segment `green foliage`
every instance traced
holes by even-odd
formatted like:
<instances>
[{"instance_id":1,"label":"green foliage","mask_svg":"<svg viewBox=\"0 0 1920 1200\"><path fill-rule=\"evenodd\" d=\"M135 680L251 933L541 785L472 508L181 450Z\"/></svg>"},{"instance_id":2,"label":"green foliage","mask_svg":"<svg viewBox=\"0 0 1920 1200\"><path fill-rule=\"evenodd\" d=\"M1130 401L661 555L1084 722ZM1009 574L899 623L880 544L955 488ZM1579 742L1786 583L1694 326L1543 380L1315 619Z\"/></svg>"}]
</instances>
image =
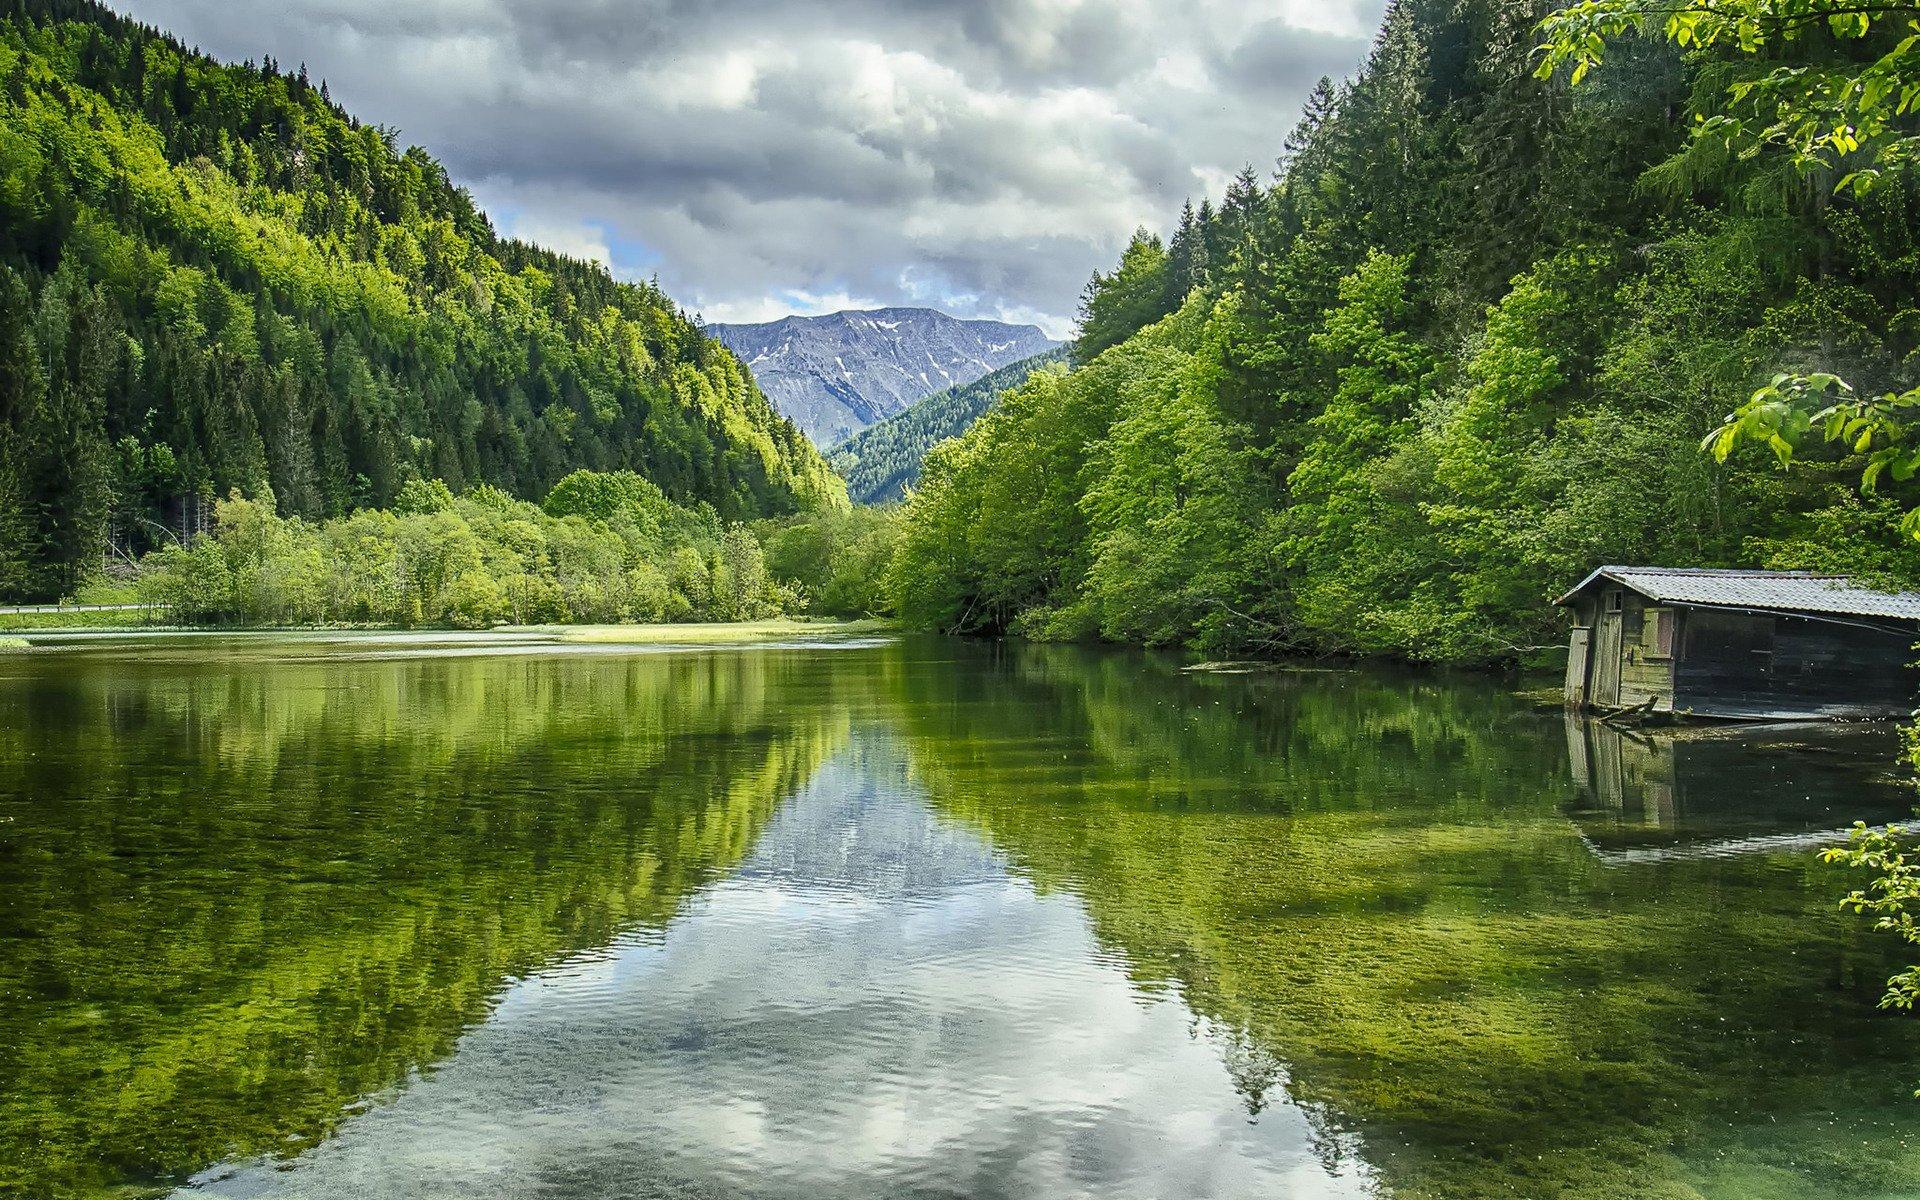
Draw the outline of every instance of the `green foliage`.
<instances>
[{"instance_id":1,"label":"green foliage","mask_svg":"<svg viewBox=\"0 0 1920 1200\"><path fill-rule=\"evenodd\" d=\"M1909 831L1897 824L1874 830L1858 822L1847 846L1824 851L1825 860L1874 872L1874 878L1864 887L1851 892L1841 903L1855 912L1873 915L1877 929L1896 933L1910 944L1920 946L1920 858ZM1912 1010L1920 999L1920 966L1911 967L1891 977L1881 1007Z\"/></svg>"},{"instance_id":2,"label":"green foliage","mask_svg":"<svg viewBox=\"0 0 1920 1200\"><path fill-rule=\"evenodd\" d=\"M1246 451L1244 433L1214 401L1226 327L1238 316L1230 300L1210 308L1205 296L1196 294L1177 316L1108 353L1088 384L1105 376L1114 406L1110 428L1091 448L1080 507L1086 521L1089 557L1078 603L1091 629L1110 639L1153 645L1175 644L1194 636L1206 643L1208 632L1247 607L1259 607L1259 596L1243 594L1242 580L1259 572L1244 561L1259 520L1256 465Z\"/></svg>"},{"instance_id":3,"label":"green foliage","mask_svg":"<svg viewBox=\"0 0 1920 1200\"><path fill-rule=\"evenodd\" d=\"M1548 79L1565 66L1576 85L1603 62L1610 44L1629 35L1656 36L1704 58L1731 58L1741 66L1725 89L1724 108L1698 114L1692 134L1694 144L1715 144L1743 157L1777 149L1786 153L1797 169L1862 194L1889 174L1908 170L1920 148L1913 117L1920 104L1920 12L1909 4L1814 0L1582 0L1546 19L1539 75Z\"/></svg>"},{"instance_id":4,"label":"green foliage","mask_svg":"<svg viewBox=\"0 0 1920 1200\"><path fill-rule=\"evenodd\" d=\"M1894 824L1875 829L1857 822L1847 845L1823 851L1824 860L1873 873L1868 883L1844 896L1841 907L1872 916L1877 930L1894 933L1910 945L1920 946L1920 845L1912 828ZM1890 977L1880 1002L1881 1007L1913 1011L1920 999L1920 965L1912 965ZM1920 724L1906 729L1908 765L1920 772Z\"/></svg>"},{"instance_id":5,"label":"green foliage","mask_svg":"<svg viewBox=\"0 0 1920 1200\"><path fill-rule=\"evenodd\" d=\"M1409 331L1408 259L1375 252L1339 285L1338 301L1310 342L1333 370L1335 385L1324 409L1306 423L1306 444L1286 484L1290 504L1275 515L1276 555L1289 569L1299 621L1340 635L1343 648L1373 652L1390 651L1406 639L1405 621L1380 603L1394 595L1394 583L1425 568L1418 550L1426 539L1397 493L1404 487L1411 425L1430 395L1436 363Z\"/></svg>"},{"instance_id":6,"label":"green foliage","mask_svg":"<svg viewBox=\"0 0 1920 1200\"><path fill-rule=\"evenodd\" d=\"M1867 584L1891 590L1920 590L1920 559L1902 528L1905 515L1898 506L1884 497L1861 496L1846 486L1834 485L1830 504L1806 513L1779 535L1754 541L1750 556L1769 569L1802 570L1848 575Z\"/></svg>"},{"instance_id":7,"label":"green foliage","mask_svg":"<svg viewBox=\"0 0 1920 1200\"><path fill-rule=\"evenodd\" d=\"M440 481L409 481L393 510L365 510L321 523L276 515L271 496L250 500L237 492L215 505L214 532L149 554L139 581L139 596L179 622L298 626L335 623L476 628L497 624L755 620L795 610L800 598L770 575L759 543L745 527L673 507L653 486L631 475L596 478L577 472L549 493L545 509L485 486L458 498ZM582 501L616 499L602 511Z\"/></svg>"},{"instance_id":8,"label":"green foliage","mask_svg":"<svg viewBox=\"0 0 1920 1200\"><path fill-rule=\"evenodd\" d=\"M1143 229L1136 232L1114 273L1095 275L1086 288L1082 299L1080 332L1073 350L1076 361L1085 362L1171 311L1168 255L1159 237Z\"/></svg>"},{"instance_id":9,"label":"green foliage","mask_svg":"<svg viewBox=\"0 0 1920 1200\"><path fill-rule=\"evenodd\" d=\"M455 496L443 481L437 480L410 480L402 486L393 506L395 512L405 515L431 514L449 511L455 506Z\"/></svg>"},{"instance_id":10,"label":"green foliage","mask_svg":"<svg viewBox=\"0 0 1920 1200\"><path fill-rule=\"evenodd\" d=\"M72 270L62 270L48 281L36 303L22 280L0 264L0 355L9 360L0 371L0 595L55 597L70 594L103 557L112 493L110 460L104 423L106 388L123 367L127 347L117 336L100 291L84 284Z\"/></svg>"},{"instance_id":11,"label":"green foliage","mask_svg":"<svg viewBox=\"0 0 1920 1200\"><path fill-rule=\"evenodd\" d=\"M1629 35L1662 37L1702 58L1727 58L1732 75L1725 110L1697 113L1689 154L1695 158L1733 157L1752 160L1778 150L1813 187L1822 206L1828 187L1864 199L1882 180L1904 181L1920 146L1913 117L1920 102L1920 10L1897 4L1860 6L1825 0L1694 0L1677 6L1648 0L1585 0L1550 16L1541 26L1547 37L1537 74L1546 79L1569 63L1574 84L1602 62L1611 44ZM1920 448L1915 448L1907 415L1920 406L1920 388L1863 397L1840 375L1822 371L1777 373L1701 442L1722 463L1745 442L1764 443L1783 469L1790 466L1809 432L1862 458L1861 488L1871 493L1884 473L1903 483L1920 471ZM1920 539L1920 509L1903 526Z\"/></svg>"},{"instance_id":12,"label":"green foliage","mask_svg":"<svg viewBox=\"0 0 1920 1200\"><path fill-rule=\"evenodd\" d=\"M866 429L827 452L828 463L846 480L850 498L859 504L885 504L900 500L919 483L925 455L936 443L960 435L981 417L1002 393L1015 387L1041 366L1066 361L1072 349L1065 345L996 370L976 381L927 396L903 412Z\"/></svg>"},{"instance_id":13,"label":"green foliage","mask_svg":"<svg viewBox=\"0 0 1920 1200\"><path fill-rule=\"evenodd\" d=\"M433 158L344 113L304 78L265 64L223 65L87 0L23 0L0 9L0 597L37 598L66 594L110 557L125 559L201 531L216 495L271 493L281 515L314 520L395 503L409 482L442 479L455 493L488 483L518 497L540 497L574 469L639 473L680 505L707 504L726 521L842 504L840 485L800 434L774 412L739 363L652 285L615 282L603 268L500 237Z\"/></svg>"},{"instance_id":14,"label":"green foliage","mask_svg":"<svg viewBox=\"0 0 1920 1200\"><path fill-rule=\"evenodd\" d=\"M1470 664L1544 660L1564 645L1563 620L1548 601L1601 561L1722 566L1851 563L1884 579L1915 576L1880 518L1836 509L1835 480L1865 470L1893 505L1920 500L1896 400L1791 418L1783 401L1747 423L1837 429L1848 441L1789 476L1727 441L1724 462L1694 450L1740 397L1779 374L1855 377L1891 399L1920 381L1920 194L1892 185L1838 195L1800 185L1778 154L1708 161L1672 117L1685 103L1718 104L1731 60L1647 42L1618 46L1606 71L1573 90L1535 73L1538 25L1551 5L1468 0L1396 0L1357 79L1317 89L1271 183L1243 171L1220 200L1182 213L1168 250L1144 233L1090 290L1075 372L1019 388L964 436L936 451L907 510L892 579L900 616L929 626L1238 650L1361 653ZM1880 45L1824 36L1769 45L1782 62Z\"/></svg>"},{"instance_id":15,"label":"green foliage","mask_svg":"<svg viewBox=\"0 0 1920 1200\"><path fill-rule=\"evenodd\" d=\"M700 520L711 520L710 508L702 516L676 506L655 484L631 472L599 473L583 470L572 473L555 485L542 504L547 515L558 518L573 516L610 525L641 544L656 546L696 539Z\"/></svg>"},{"instance_id":16,"label":"green foliage","mask_svg":"<svg viewBox=\"0 0 1920 1200\"><path fill-rule=\"evenodd\" d=\"M1794 375L1782 373L1757 391L1702 440L1701 447L1723 463L1741 444L1755 442L1765 445L1783 470L1792 466L1807 435L1817 430L1821 439L1861 459L1861 491L1873 494L1884 477L1903 484L1913 479L1920 470L1920 445L1913 436L1911 414L1920 409L1920 389L1860 399L1846 381L1828 373ZM1920 507L1907 512L1901 523L1902 531L1920 541Z\"/></svg>"},{"instance_id":17,"label":"green foliage","mask_svg":"<svg viewBox=\"0 0 1920 1200\"><path fill-rule=\"evenodd\" d=\"M1023 386L1008 393L963 437L936 445L927 457L921 487L908 510L887 584L896 613L922 625L962 632L1005 631L1018 616L1045 605L1060 585L1084 572L1085 525L1078 502L1088 448L1106 429L1088 371L1069 376L1054 367L1034 373Z\"/></svg>"},{"instance_id":18,"label":"green foliage","mask_svg":"<svg viewBox=\"0 0 1920 1200\"><path fill-rule=\"evenodd\" d=\"M1179 434L1159 435L1150 412L1174 406L1207 324L1208 301L1196 295L1181 311L1071 373L1046 368L1006 395L966 435L935 447L905 517L889 583L896 612L917 623L969 632L1023 630L1056 635L1097 630L1103 589L1144 585L1125 578L1121 563L1145 548L1119 524L1130 517L1162 520L1166 534L1182 538L1197 533L1186 521L1216 517L1212 501L1233 479L1206 479L1208 456L1221 448L1206 417L1198 418ZM1099 488L1101 481L1151 460L1156 472L1135 481L1137 488ZM1162 566L1180 571L1173 547L1156 547ZM1164 625L1166 618L1141 615L1141 627ZM1169 601L1176 607L1192 611L1194 596ZM1081 592L1091 570L1096 571L1093 596ZM1197 479L1202 495L1189 493Z\"/></svg>"},{"instance_id":19,"label":"green foliage","mask_svg":"<svg viewBox=\"0 0 1920 1200\"><path fill-rule=\"evenodd\" d=\"M767 571L780 583L797 589L811 612L843 616L879 615L892 611L884 584L897 542L900 521L894 512L862 506L849 512L818 511L762 523L758 531L764 546Z\"/></svg>"}]
</instances>

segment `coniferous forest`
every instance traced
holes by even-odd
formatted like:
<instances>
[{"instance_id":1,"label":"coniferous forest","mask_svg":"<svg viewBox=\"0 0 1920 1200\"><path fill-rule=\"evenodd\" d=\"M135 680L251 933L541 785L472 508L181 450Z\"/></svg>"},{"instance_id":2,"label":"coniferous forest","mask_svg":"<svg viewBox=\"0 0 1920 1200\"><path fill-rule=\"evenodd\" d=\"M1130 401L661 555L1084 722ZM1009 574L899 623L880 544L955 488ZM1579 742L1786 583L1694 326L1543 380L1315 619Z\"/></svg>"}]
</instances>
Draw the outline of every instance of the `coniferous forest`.
<instances>
[{"instance_id":1,"label":"coniferous forest","mask_svg":"<svg viewBox=\"0 0 1920 1200\"><path fill-rule=\"evenodd\" d=\"M1395 0L1365 66L1349 84L1321 83L1269 173L1248 168L1222 196L1188 208L1165 236L1144 230L1086 290L1074 373L1034 375L965 436L935 450L906 516L891 587L904 617L937 628L1203 647L1378 654L1469 663L1516 661L1565 640L1552 598L1600 562L1842 569L1912 583L1919 556L1898 526L1916 491L1895 472L1863 494L1860 466L1879 443L1807 450L1784 472L1767 448L1775 417L1722 463L1699 443L1777 373L1833 373L1868 395L1920 383L1920 227L1911 175L1889 171L1860 188L1779 138L1733 139L1730 109L1780 80L1847 79L1909 33L1902 18L1825 18L1816 6L1730 6L1730 15L1625 3L1574 6L1575 19L1613 23L1603 69L1542 71L1542 21L1560 6L1499 0ZM1904 115L1913 98L1875 82L1848 94ZM1700 20L1728 26L1710 45Z\"/></svg>"},{"instance_id":2,"label":"coniferous forest","mask_svg":"<svg viewBox=\"0 0 1920 1200\"><path fill-rule=\"evenodd\" d=\"M314 520L392 504L409 481L441 480L457 494L487 484L503 495L539 500L575 469L638 472L674 501L729 521L844 504L842 486L803 437L771 408L740 364L653 286L615 282L603 268L501 237L432 157L347 114L305 73L268 61L225 66L86 0L0 1L0 598L42 599L65 595L104 564L186 541L213 525L216 503L238 489L286 517Z\"/></svg>"}]
</instances>

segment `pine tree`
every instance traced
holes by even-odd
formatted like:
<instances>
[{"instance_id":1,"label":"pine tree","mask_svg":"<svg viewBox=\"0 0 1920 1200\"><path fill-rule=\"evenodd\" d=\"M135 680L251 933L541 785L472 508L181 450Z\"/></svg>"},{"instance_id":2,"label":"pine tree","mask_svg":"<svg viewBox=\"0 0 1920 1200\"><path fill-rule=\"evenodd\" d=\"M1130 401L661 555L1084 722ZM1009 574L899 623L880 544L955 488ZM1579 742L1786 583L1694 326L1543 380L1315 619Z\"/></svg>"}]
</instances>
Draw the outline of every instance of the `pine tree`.
<instances>
[{"instance_id":1,"label":"pine tree","mask_svg":"<svg viewBox=\"0 0 1920 1200\"><path fill-rule=\"evenodd\" d=\"M26 476L35 447L31 440L44 389L40 356L31 331L32 300L25 282L17 273L0 263L0 595L24 597L41 593L39 531L29 504Z\"/></svg>"},{"instance_id":2,"label":"pine tree","mask_svg":"<svg viewBox=\"0 0 1920 1200\"><path fill-rule=\"evenodd\" d=\"M47 285L34 316L30 343L52 367L16 418L14 448L8 456L32 561L25 590L39 599L56 599L69 594L98 567L106 546L106 522L111 509L111 457L104 427L105 393L125 344L112 313L97 289L83 285L72 271L64 271Z\"/></svg>"},{"instance_id":3,"label":"pine tree","mask_svg":"<svg viewBox=\"0 0 1920 1200\"><path fill-rule=\"evenodd\" d=\"M1075 348L1076 359L1085 362L1171 311L1168 301L1168 260L1160 238L1144 229L1136 231L1122 257L1120 266L1111 274L1095 274L1083 293L1080 315L1080 329Z\"/></svg>"},{"instance_id":4,"label":"pine tree","mask_svg":"<svg viewBox=\"0 0 1920 1200\"><path fill-rule=\"evenodd\" d=\"M1168 290L1164 306L1169 311L1177 308L1194 289L1208 286L1210 268L1204 235L1190 199L1184 203L1176 230L1169 244L1167 271Z\"/></svg>"}]
</instances>

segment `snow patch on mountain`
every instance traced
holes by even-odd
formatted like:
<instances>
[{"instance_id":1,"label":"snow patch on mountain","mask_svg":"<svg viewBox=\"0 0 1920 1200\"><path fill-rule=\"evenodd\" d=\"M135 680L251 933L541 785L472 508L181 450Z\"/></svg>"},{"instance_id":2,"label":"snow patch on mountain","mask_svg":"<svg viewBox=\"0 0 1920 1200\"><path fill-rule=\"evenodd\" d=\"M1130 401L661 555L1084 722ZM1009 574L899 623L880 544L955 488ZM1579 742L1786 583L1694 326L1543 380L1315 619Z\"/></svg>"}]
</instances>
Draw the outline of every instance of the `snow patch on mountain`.
<instances>
[{"instance_id":1,"label":"snow patch on mountain","mask_svg":"<svg viewBox=\"0 0 1920 1200\"><path fill-rule=\"evenodd\" d=\"M1056 346L1039 328L987 320L962 320L929 308L893 308L802 317L796 316L758 324L709 326L709 331L746 363L770 401L821 446L830 446L940 390L972 382L993 371Z\"/></svg>"}]
</instances>

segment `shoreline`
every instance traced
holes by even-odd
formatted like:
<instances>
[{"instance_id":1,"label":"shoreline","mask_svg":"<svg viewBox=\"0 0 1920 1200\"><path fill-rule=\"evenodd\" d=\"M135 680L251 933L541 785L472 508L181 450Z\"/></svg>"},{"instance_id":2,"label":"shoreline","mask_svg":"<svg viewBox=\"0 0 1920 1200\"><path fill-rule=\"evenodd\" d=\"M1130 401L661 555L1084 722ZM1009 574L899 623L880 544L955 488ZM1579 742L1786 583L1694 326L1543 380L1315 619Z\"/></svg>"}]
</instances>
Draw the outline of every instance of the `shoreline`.
<instances>
[{"instance_id":1,"label":"shoreline","mask_svg":"<svg viewBox=\"0 0 1920 1200\"><path fill-rule=\"evenodd\" d=\"M547 636L559 643L600 644L743 644L775 638L862 635L896 631L897 624L880 618L776 618L754 621L629 624L533 625L497 625L476 629L436 626L399 626L344 624L289 626L190 625L111 622L68 624L8 624L0 617L0 649L30 647L32 637L54 635L232 634L237 635L355 633L372 635L441 634Z\"/></svg>"}]
</instances>

